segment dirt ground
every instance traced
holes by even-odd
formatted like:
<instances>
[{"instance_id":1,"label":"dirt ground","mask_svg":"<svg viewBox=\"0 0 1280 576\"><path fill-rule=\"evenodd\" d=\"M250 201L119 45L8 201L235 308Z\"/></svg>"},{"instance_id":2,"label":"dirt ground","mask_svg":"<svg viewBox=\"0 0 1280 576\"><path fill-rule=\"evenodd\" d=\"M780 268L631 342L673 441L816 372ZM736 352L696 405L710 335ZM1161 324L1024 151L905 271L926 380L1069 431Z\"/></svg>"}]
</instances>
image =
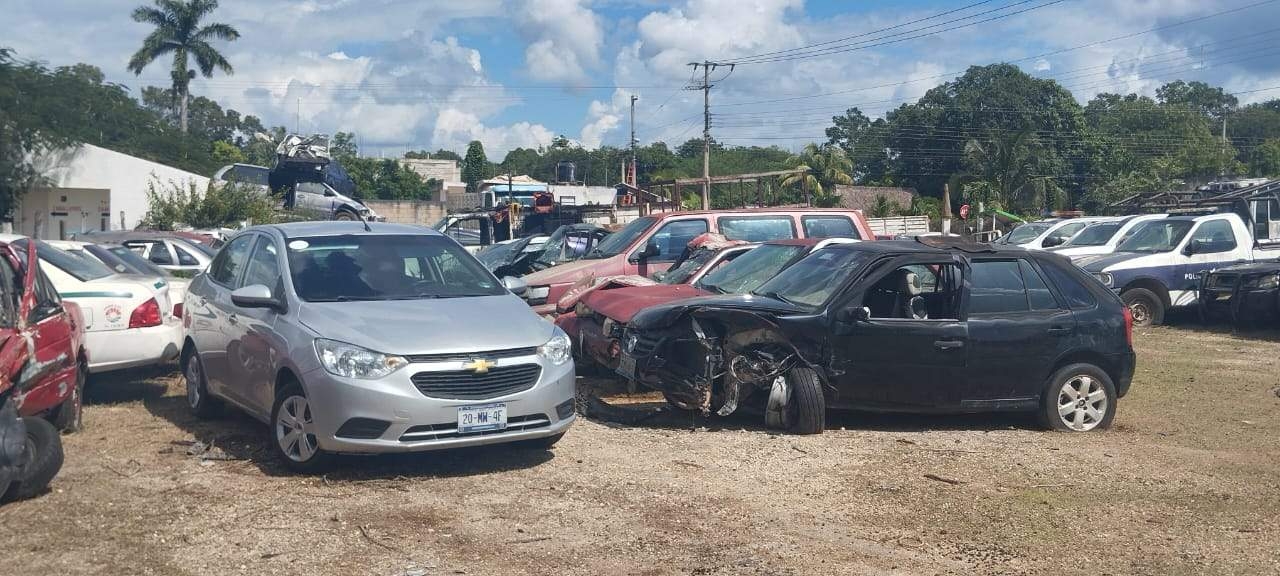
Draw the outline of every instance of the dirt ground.
<instances>
[{"instance_id":1,"label":"dirt ground","mask_svg":"<svg viewBox=\"0 0 1280 576\"><path fill-rule=\"evenodd\" d=\"M185 412L181 378L168 372L134 373L96 380L88 396L85 432L65 437L66 464L47 495L0 508L0 572L8 574L378 574L788 575L799 574L1280 574L1280 343L1274 333L1240 337L1191 325L1140 331L1138 375L1109 432L1077 435L1038 431L1032 419L1009 416L926 417L834 414L824 435L801 437L772 434L750 417L704 420L676 412L631 427L582 419L553 451L493 447L398 457L346 458L325 477L289 476L265 451L266 428L234 412L204 423ZM189 442L216 444L231 460L204 460L188 454Z\"/></svg>"}]
</instances>

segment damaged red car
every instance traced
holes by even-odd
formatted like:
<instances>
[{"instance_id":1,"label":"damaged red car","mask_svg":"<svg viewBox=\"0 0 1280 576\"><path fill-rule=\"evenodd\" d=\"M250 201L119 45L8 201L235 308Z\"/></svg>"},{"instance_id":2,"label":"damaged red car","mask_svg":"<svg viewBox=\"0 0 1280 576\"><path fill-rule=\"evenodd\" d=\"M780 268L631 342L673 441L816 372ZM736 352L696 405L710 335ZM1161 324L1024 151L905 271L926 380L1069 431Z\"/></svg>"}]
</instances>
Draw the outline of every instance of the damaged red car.
<instances>
[{"instance_id":1,"label":"damaged red car","mask_svg":"<svg viewBox=\"0 0 1280 576\"><path fill-rule=\"evenodd\" d=\"M83 323L80 310L75 304L62 301L50 282L37 267L35 274L28 274L23 262L35 262L35 245L29 242L21 259L13 245L0 243L0 403L0 500L7 501L29 498L43 491L61 468L63 457L59 430L70 432L80 429L83 392L87 370L87 360L82 347Z\"/></svg>"},{"instance_id":2,"label":"damaged red car","mask_svg":"<svg viewBox=\"0 0 1280 576\"><path fill-rule=\"evenodd\" d=\"M813 251L832 244L858 242L847 238L809 239L774 240L761 244L707 243L693 250L690 256L675 266L657 283L634 285L627 276L622 280L605 280L598 285L579 293L571 289L558 305L562 314L555 323L579 343L575 348L582 362L629 373L632 367L619 365L622 354L621 340L628 324L636 313L648 307L700 296L748 293Z\"/></svg>"}]
</instances>

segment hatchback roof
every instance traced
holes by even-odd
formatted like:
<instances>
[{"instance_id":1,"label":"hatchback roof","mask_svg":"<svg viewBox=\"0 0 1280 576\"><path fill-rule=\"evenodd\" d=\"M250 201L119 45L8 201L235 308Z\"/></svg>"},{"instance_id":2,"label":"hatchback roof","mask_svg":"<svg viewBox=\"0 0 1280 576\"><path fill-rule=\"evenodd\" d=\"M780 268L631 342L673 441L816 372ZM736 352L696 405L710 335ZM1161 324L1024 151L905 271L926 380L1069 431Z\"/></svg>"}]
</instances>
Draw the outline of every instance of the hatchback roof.
<instances>
[{"instance_id":1,"label":"hatchback roof","mask_svg":"<svg viewBox=\"0 0 1280 576\"><path fill-rule=\"evenodd\" d=\"M872 242L863 242L831 245L830 249L858 250L882 253L950 253L954 251L969 253L1039 254L1040 253L1013 246L1009 247L975 242L956 236L933 236L910 240L887 240Z\"/></svg>"},{"instance_id":2,"label":"hatchback roof","mask_svg":"<svg viewBox=\"0 0 1280 576\"><path fill-rule=\"evenodd\" d=\"M253 229L274 229L287 238L307 236L307 237L345 235L402 235L406 234L444 236L440 233L425 226L393 223L369 222L367 231L364 223L356 221L309 221L278 224L249 228Z\"/></svg>"}]
</instances>

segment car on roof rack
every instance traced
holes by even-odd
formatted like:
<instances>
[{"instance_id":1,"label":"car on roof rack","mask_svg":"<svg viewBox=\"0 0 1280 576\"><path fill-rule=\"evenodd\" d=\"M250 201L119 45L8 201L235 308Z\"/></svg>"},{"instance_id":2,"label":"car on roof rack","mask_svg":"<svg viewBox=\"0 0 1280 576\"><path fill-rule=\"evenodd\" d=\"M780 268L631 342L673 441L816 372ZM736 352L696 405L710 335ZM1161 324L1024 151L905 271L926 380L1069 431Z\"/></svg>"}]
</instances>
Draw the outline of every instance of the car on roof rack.
<instances>
[{"instance_id":1,"label":"car on roof rack","mask_svg":"<svg viewBox=\"0 0 1280 576\"><path fill-rule=\"evenodd\" d=\"M747 294L699 297L647 308L634 316L624 336L622 365L635 366L628 378L661 392L676 405L725 416L747 403L764 413L766 425L799 433L821 433L827 409L951 412L1034 411L1049 428L1081 432L1110 426L1118 399L1126 394L1134 371L1130 316L1120 299L1065 258L1047 252L1005 248L948 237L928 239L842 244L816 251Z\"/></svg>"}]
</instances>

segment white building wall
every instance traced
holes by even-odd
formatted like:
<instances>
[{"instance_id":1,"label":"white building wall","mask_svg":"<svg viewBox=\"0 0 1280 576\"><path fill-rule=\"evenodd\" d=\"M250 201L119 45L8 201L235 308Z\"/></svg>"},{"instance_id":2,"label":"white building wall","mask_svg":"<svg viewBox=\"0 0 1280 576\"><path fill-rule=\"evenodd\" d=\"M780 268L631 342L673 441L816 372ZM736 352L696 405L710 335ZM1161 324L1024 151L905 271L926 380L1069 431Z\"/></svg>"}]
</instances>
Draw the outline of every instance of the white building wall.
<instances>
[{"instance_id":1,"label":"white building wall","mask_svg":"<svg viewBox=\"0 0 1280 576\"><path fill-rule=\"evenodd\" d=\"M40 159L38 168L49 178L55 188L108 190L112 229L120 229L123 212L124 229L131 229L137 226L147 212L147 186L153 182L158 190L172 183L184 187L194 184L200 192L204 192L210 179L200 175L88 144Z\"/></svg>"}]
</instances>

